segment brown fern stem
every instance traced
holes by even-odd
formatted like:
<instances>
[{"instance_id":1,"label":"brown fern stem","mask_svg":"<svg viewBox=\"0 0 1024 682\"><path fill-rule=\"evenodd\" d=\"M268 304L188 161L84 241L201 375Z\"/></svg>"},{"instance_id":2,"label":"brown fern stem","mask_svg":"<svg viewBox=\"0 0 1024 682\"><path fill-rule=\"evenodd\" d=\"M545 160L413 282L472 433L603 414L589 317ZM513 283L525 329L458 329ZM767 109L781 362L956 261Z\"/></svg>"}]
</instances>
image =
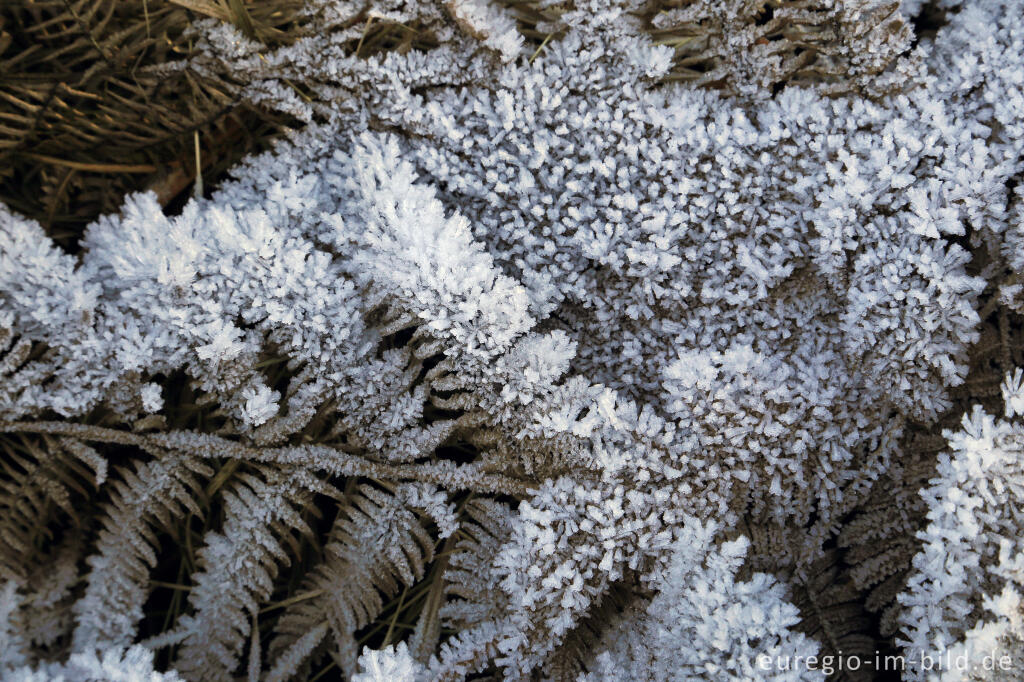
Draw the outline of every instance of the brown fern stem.
<instances>
[{"instance_id":1,"label":"brown fern stem","mask_svg":"<svg viewBox=\"0 0 1024 682\"><path fill-rule=\"evenodd\" d=\"M65 435L88 441L134 446L142 448L162 448L208 458L225 457L258 462L308 467L339 476L363 476L377 479L434 483L452 491L465 490L480 493L506 494L520 497L527 496L537 483L505 475L488 473L475 464L460 465L445 461L417 464L394 465L370 460L327 446L314 444L274 447L256 447L211 434L182 430L163 433L138 433L71 422L44 421L18 422L0 421L0 432L37 433Z\"/></svg>"}]
</instances>

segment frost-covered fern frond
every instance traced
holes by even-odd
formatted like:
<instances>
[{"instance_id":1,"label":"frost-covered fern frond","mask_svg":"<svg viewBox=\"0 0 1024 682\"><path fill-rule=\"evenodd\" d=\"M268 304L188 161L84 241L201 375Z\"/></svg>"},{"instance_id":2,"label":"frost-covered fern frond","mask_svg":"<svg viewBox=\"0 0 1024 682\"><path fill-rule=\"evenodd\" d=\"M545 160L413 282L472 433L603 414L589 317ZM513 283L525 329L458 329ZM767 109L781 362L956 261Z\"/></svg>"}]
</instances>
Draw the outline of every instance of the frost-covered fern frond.
<instances>
[{"instance_id":1,"label":"frost-covered fern frond","mask_svg":"<svg viewBox=\"0 0 1024 682\"><path fill-rule=\"evenodd\" d=\"M635 608L639 594L645 594L650 590L642 590L636 583L635 576L628 576L625 580L613 584L582 620L569 632L560 646L549 654L540 668L544 673L544 678L553 682L571 682L578 679L593 664L594 642L600 642L614 624L620 621L624 614Z\"/></svg>"},{"instance_id":2,"label":"frost-covered fern frond","mask_svg":"<svg viewBox=\"0 0 1024 682\"><path fill-rule=\"evenodd\" d=\"M683 528L667 566L652 578L657 594L648 604L635 609L609 630L607 642L596 649L592 672L580 677L580 682L630 680L738 680L761 679L824 680L824 673L807 668L787 670L791 665L781 662L817 655L818 643L790 629L800 621L797 608L785 600L785 587L766 574L755 573L745 582L736 577L750 543L746 538L717 543L715 525L703 526L694 519L683 519Z\"/></svg>"},{"instance_id":3,"label":"frost-covered fern frond","mask_svg":"<svg viewBox=\"0 0 1024 682\"><path fill-rule=\"evenodd\" d=\"M865 603L869 611L879 612L879 626L883 635L890 636L895 630L899 606L895 598L905 588L913 557L921 547L915 535L927 526L927 505L919 493L934 476L939 453L947 449L947 441L942 435L943 430L958 428L963 414L979 403L994 414L1004 409L1000 386L1016 367L1024 365L1024 329L1014 315L1005 309L986 305L993 311L981 328L979 341L970 350L968 379L950 392L955 405L938 421L930 425L916 424L907 429L900 441L900 454L894 467L874 483L869 497L860 505L852 519L846 523L838 538L839 545L847 549L843 560L850 566L849 575L859 589L868 591Z\"/></svg>"},{"instance_id":4,"label":"frost-covered fern frond","mask_svg":"<svg viewBox=\"0 0 1024 682\"><path fill-rule=\"evenodd\" d=\"M907 58L914 35L896 0L795 1L791 0L713 0L526 2L518 0L451 0L444 2L315 2L312 11L333 13L332 21L323 23L330 35L307 34L288 47L270 49L230 26L209 27L188 66L201 74L217 75L218 81L242 80L247 86L240 95L306 119L326 114L325 101L341 102L366 83L405 97L406 88L436 84L456 85L472 82L493 63L543 55L553 38L582 27L624 39L626 44L642 37L666 48L659 60L670 67L664 78L764 100L787 83L823 84L830 93L892 91L920 67L919 57ZM375 37L395 33L403 46L419 43L427 55L405 49L374 54ZM300 82L316 94L312 97L288 84ZM402 73L402 82L387 82L388 71Z\"/></svg>"},{"instance_id":5,"label":"frost-covered fern frond","mask_svg":"<svg viewBox=\"0 0 1024 682\"><path fill-rule=\"evenodd\" d=\"M109 649L101 652L91 651L72 654L65 663L52 663L34 667L0 667L0 672L7 681L15 682L183 682L184 678L174 672L162 673L154 669L153 652L137 644L129 649Z\"/></svg>"},{"instance_id":6,"label":"frost-covered fern frond","mask_svg":"<svg viewBox=\"0 0 1024 682\"><path fill-rule=\"evenodd\" d=\"M761 97L788 82L814 79L828 83L831 91L840 92L855 88L878 89L887 80L883 74L889 67L908 69L909 64L899 64L900 59L908 50L913 34L896 1L880 2L876 0L844 2L760 2L693 0L678 0L669 4L652 18L656 38L674 47L680 76L700 84L716 84Z\"/></svg>"},{"instance_id":7,"label":"frost-covered fern frond","mask_svg":"<svg viewBox=\"0 0 1024 682\"><path fill-rule=\"evenodd\" d=\"M224 493L225 520L221 530L207 534L204 548L199 551L200 570L194 577L195 583L189 595L190 613L181 617L175 627L174 639L180 640L175 667L190 679L217 680L232 680L260 603L271 595L279 563L288 562L288 554L282 547L284 536L292 532L311 532L299 512L311 503L314 493L330 492L330 488L303 469L265 467L237 477L231 489Z\"/></svg>"},{"instance_id":8,"label":"frost-covered fern frond","mask_svg":"<svg viewBox=\"0 0 1024 682\"><path fill-rule=\"evenodd\" d=\"M999 562L992 569L992 573L1007 581L1001 591L990 595L986 594L982 599L983 615L973 627L965 632L963 638L949 649L950 660L956 662L941 673L943 681L950 680L994 681L1012 677L1024 662L1024 601L1021 596L1021 587L1024 583L1024 551L1013 556L1008 544L1000 547Z\"/></svg>"},{"instance_id":9,"label":"frost-covered fern frond","mask_svg":"<svg viewBox=\"0 0 1024 682\"><path fill-rule=\"evenodd\" d=\"M47 525L62 513L73 520L78 520L75 506L106 479L108 462L91 447L75 439L42 437L4 437L0 468L4 476L0 481L0 576L5 580L26 581L34 569L41 568L35 564L36 552L47 543Z\"/></svg>"},{"instance_id":10,"label":"frost-covered fern frond","mask_svg":"<svg viewBox=\"0 0 1024 682\"><path fill-rule=\"evenodd\" d=\"M404 589L413 587L424 575L427 565L434 557L434 543L423 522L414 511L417 502L413 489L401 487L392 494L369 485L364 485L345 497L324 549L324 558L303 584L303 591L310 596L286 609L279 621L270 651L294 668L290 670L278 666L271 678L284 679L295 672L303 662L300 653L312 653L311 642L302 639L312 632L319 632L321 638L329 638L328 650L343 670L354 675L360 648L355 633L374 620L388 601Z\"/></svg>"},{"instance_id":11,"label":"frost-covered fern frond","mask_svg":"<svg viewBox=\"0 0 1024 682\"><path fill-rule=\"evenodd\" d=\"M448 569L445 573L446 593L448 600L440 611L445 625L455 630L466 629L487 621L500 618L507 607L507 596L502 591L493 573L481 571L479 566L489 564L508 540L512 530L512 512L506 504L491 499L477 498L468 502L464 511L465 517L456 536L458 540L448 561Z\"/></svg>"},{"instance_id":12,"label":"frost-covered fern frond","mask_svg":"<svg viewBox=\"0 0 1024 682\"><path fill-rule=\"evenodd\" d=\"M71 665L75 656L119 658L139 641L188 680L352 678L466 679L618 675L763 679L760 654L867 651L861 589L894 586L911 566L899 621L912 650L984 636L986 613L1013 614L1010 582L1019 527L1010 448L994 439L1016 432L1023 378L1005 379L1007 420L975 415L934 470L931 444L917 442L973 393L991 393L1019 331L1020 179L1024 170L1024 19L1012 0L943 3L949 22L915 45L897 5L882 1L476 2L309 0L290 45L267 46L214 19L194 24L195 56L175 69L214 73L242 99L289 113L307 124L171 215L147 192L88 226L74 254L59 249L39 225L0 209L0 428L4 441L0 535L16 558L0 560L21 601L12 617L29 665ZM978 534L908 539L925 505L943 530L968 523ZM960 557L966 570L951 577L931 570L939 550ZM37 586L31 575L59 555L61 578ZM870 526L885 514L906 515L887 535ZM821 676L807 668L776 672L781 679ZM906 500L934 474L919 509ZM997 618L1001 642L1017 632Z\"/></svg>"},{"instance_id":13,"label":"frost-covered fern frond","mask_svg":"<svg viewBox=\"0 0 1024 682\"><path fill-rule=\"evenodd\" d=\"M169 528L173 520L189 512L201 516L202 512L196 503L202 478L212 476L214 471L196 458L157 450L154 459L117 472L95 545L95 553L89 559L90 570L85 593L75 606L77 625L73 637L75 650L129 646L133 640L143 613L150 573L157 561L156 530Z\"/></svg>"},{"instance_id":14,"label":"frost-covered fern frond","mask_svg":"<svg viewBox=\"0 0 1024 682\"><path fill-rule=\"evenodd\" d=\"M921 492L927 506L928 526L917 535L924 545L913 559L913 569L906 588L898 597L901 606L898 641L906 648L908 660L916 662L910 679L929 679L931 674L922 659L931 652L957 648L959 653L967 652L971 666L982 667L984 656L1002 657L999 647L1007 646L1019 656L1019 610L1015 605L1016 593L1024 586L1020 542L1024 528L1024 484L1021 455L1024 433L1020 421L1021 370L1007 377L1004 387L1007 421L993 417L978 406L963 418L961 430L945 432L951 450L940 455L936 478ZM990 625L981 625L989 610L999 617ZM990 646L984 652L981 642Z\"/></svg>"},{"instance_id":15,"label":"frost-covered fern frond","mask_svg":"<svg viewBox=\"0 0 1024 682\"><path fill-rule=\"evenodd\" d=\"M794 629L820 644L821 654L836 662L855 658L863 662L873 659L875 653L884 645L873 636L874 625L865 608L861 592L844 570L840 553L831 549L810 566L806 577L790 581L790 601L801 610L802 620ZM874 679L875 671L865 665L856 671L838 666L839 672L830 673L830 678L838 682L868 681Z\"/></svg>"},{"instance_id":16,"label":"frost-covered fern frond","mask_svg":"<svg viewBox=\"0 0 1024 682\"><path fill-rule=\"evenodd\" d=\"M23 636L31 643L32 660L46 660L65 657L71 649L74 608L81 595L81 569L87 548L85 533L71 529L65 537L40 559L39 564L42 568L31 573L21 589L21 606L18 616Z\"/></svg>"},{"instance_id":17,"label":"frost-covered fern frond","mask_svg":"<svg viewBox=\"0 0 1024 682\"><path fill-rule=\"evenodd\" d=\"M351 678L353 682L415 682L423 676L424 672L422 666L412 657L405 642L401 642L397 645L387 647L380 651L372 650L365 651L359 658L360 672Z\"/></svg>"},{"instance_id":18,"label":"frost-covered fern frond","mask_svg":"<svg viewBox=\"0 0 1024 682\"><path fill-rule=\"evenodd\" d=\"M20 667L26 662L29 643L23 639L22 634L15 620L21 601L18 594L18 584L9 579L0 591L0 669Z\"/></svg>"}]
</instances>

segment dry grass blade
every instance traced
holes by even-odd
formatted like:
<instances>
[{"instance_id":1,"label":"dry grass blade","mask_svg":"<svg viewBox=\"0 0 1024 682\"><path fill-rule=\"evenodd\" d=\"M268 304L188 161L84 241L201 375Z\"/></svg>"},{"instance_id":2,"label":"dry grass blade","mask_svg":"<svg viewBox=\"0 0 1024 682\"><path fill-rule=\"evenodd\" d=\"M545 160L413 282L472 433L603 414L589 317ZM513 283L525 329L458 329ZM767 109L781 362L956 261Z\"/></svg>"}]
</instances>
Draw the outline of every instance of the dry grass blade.
<instances>
[{"instance_id":1,"label":"dry grass blade","mask_svg":"<svg viewBox=\"0 0 1024 682\"><path fill-rule=\"evenodd\" d=\"M172 4L192 11L198 14L225 21L230 21L232 17L230 12L222 6L208 0L167 0Z\"/></svg>"}]
</instances>

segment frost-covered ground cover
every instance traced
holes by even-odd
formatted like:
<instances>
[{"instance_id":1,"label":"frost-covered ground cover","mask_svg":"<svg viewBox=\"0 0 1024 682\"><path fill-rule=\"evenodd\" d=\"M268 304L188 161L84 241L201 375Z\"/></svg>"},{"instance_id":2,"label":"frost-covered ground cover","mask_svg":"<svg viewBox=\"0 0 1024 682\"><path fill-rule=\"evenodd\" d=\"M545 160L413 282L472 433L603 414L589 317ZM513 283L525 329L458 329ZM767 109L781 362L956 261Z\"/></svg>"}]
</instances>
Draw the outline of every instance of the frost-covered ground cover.
<instances>
[{"instance_id":1,"label":"frost-covered ground cover","mask_svg":"<svg viewBox=\"0 0 1024 682\"><path fill-rule=\"evenodd\" d=\"M88 226L76 255L59 250L38 225L0 207L1 429L6 435L0 534L0 665L10 679L120 675L125 679L308 679L324 671L364 681L502 678L818 680L841 654L873 659L875 647L904 658L906 679L1011 679L1024 674L1024 434L1020 328L1024 235L1024 6L1011 0L922 3L850 2L588 2L531 4L542 44L526 41L516 10L479 0L356 3L312 0L305 37L273 50L212 19L194 25L198 57L174 66L234 82L238 96L306 122L271 152L245 161L221 187L169 216L150 193L126 197L123 209ZM361 54L368 23L388 21L431 39L433 48ZM689 51L692 26L703 30L703 75L678 78ZM925 10L945 16L934 36L916 39L910 21ZM951 655L977 667L972 671L927 669L925 657ZM927 457L919 445L960 415ZM177 595L158 609L161 588Z\"/></svg>"}]
</instances>

